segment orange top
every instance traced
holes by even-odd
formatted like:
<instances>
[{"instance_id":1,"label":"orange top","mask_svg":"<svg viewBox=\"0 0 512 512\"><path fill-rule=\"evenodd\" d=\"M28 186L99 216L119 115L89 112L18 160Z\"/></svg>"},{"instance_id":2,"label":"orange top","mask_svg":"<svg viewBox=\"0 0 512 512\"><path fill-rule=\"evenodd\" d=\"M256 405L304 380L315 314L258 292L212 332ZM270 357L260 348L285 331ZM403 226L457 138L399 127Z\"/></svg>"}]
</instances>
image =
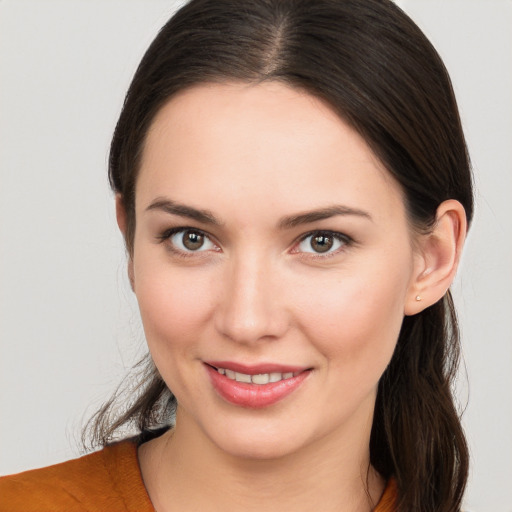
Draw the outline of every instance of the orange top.
<instances>
[{"instance_id":1,"label":"orange top","mask_svg":"<svg viewBox=\"0 0 512 512\"><path fill-rule=\"evenodd\" d=\"M107 447L102 450L77 459L40 469L0 478L0 512L119 512L123 511L144 512L155 512L144 486L137 457L137 445L130 441L124 441ZM390 480L379 503L373 512L395 512L396 482Z\"/></svg>"}]
</instances>

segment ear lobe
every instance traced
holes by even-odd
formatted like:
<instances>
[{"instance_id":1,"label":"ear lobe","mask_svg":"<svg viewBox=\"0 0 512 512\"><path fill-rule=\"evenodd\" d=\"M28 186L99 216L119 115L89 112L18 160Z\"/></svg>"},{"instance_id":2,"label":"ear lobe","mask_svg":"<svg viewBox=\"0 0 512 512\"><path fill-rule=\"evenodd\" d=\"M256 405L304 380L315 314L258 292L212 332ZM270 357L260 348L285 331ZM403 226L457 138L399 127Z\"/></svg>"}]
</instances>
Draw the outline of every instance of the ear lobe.
<instances>
[{"instance_id":1,"label":"ear lobe","mask_svg":"<svg viewBox=\"0 0 512 512\"><path fill-rule=\"evenodd\" d=\"M461 203L455 200L446 200L437 208L436 222L431 232L425 235L421 235L418 241L418 256L415 266L413 280L409 288L404 311L404 315L414 315L435 303L443 297L453 281L459 264L467 230L467 222L464 208Z\"/></svg>"},{"instance_id":2,"label":"ear lobe","mask_svg":"<svg viewBox=\"0 0 512 512\"><path fill-rule=\"evenodd\" d=\"M123 236L126 237L126 228L127 222L126 217L126 210L124 204L123 199L121 194L116 194L115 202L116 212L116 217L118 226ZM132 291L136 292L135 291L134 269L132 256L128 256L128 266L127 271Z\"/></svg>"}]
</instances>

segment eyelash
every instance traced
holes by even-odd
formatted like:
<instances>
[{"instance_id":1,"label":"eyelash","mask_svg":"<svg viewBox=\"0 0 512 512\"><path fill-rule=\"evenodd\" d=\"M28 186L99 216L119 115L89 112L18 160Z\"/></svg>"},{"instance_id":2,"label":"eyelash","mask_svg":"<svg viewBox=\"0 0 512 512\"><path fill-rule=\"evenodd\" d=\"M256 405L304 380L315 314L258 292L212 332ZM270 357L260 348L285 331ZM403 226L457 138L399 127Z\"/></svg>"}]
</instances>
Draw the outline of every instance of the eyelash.
<instances>
[{"instance_id":1,"label":"eyelash","mask_svg":"<svg viewBox=\"0 0 512 512\"><path fill-rule=\"evenodd\" d=\"M300 236L294 243L291 252L294 254L300 254L306 258L320 258L324 259L335 255L343 251L348 247L354 244L354 239L345 234L339 232L327 230L314 230ZM313 236L322 236L331 238L341 243L341 247L333 251L328 250L324 253L304 251L297 250L297 247ZM188 231L196 233L201 235L216 246L219 245L212 241L211 235L197 228L183 226L166 230L162 234L157 236L159 243L164 243L169 241L175 235L179 233L184 233ZM168 245L170 251L179 256L184 258L197 257L200 253L208 251L184 251L177 248L170 242Z\"/></svg>"},{"instance_id":2,"label":"eyelash","mask_svg":"<svg viewBox=\"0 0 512 512\"><path fill-rule=\"evenodd\" d=\"M197 228L183 226L165 230L161 235L157 236L159 243L169 242L167 245L168 249L173 253L178 256L184 258L196 257L202 253L207 251L184 251L177 248L169 241L175 235L179 233L191 232L196 233L201 235L212 243L217 246L217 244L212 241L212 237L205 232Z\"/></svg>"},{"instance_id":3,"label":"eyelash","mask_svg":"<svg viewBox=\"0 0 512 512\"><path fill-rule=\"evenodd\" d=\"M339 232L327 230L314 230L300 236L298 240L294 244L294 248L291 253L299 253L303 257L307 258L324 259L335 256L349 247L354 244L354 240L347 235ZM328 237L340 242L341 246L332 252L328 248L328 252L322 253L319 252L299 251L295 249L297 247L308 239L308 238L315 237Z\"/></svg>"}]
</instances>

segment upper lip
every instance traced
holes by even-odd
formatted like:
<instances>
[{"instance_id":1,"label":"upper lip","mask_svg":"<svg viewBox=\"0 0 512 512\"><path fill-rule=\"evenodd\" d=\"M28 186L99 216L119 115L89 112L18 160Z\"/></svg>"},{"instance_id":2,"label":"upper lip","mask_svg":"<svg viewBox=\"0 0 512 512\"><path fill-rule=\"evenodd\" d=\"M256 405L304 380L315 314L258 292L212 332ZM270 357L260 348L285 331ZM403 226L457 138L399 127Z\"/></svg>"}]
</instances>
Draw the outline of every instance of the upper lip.
<instances>
[{"instance_id":1,"label":"upper lip","mask_svg":"<svg viewBox=\"0 0 512 512\"><path fill-rule=\"evenodd\" d=\"M304 371L309 369L307 366L286 365L275 363L267 363L253 364L249 365L231 361L204 361L205 364L217 368L229 369L235 372L250 375L277 373L295 373Z\"/></svg>"}]
</instances>

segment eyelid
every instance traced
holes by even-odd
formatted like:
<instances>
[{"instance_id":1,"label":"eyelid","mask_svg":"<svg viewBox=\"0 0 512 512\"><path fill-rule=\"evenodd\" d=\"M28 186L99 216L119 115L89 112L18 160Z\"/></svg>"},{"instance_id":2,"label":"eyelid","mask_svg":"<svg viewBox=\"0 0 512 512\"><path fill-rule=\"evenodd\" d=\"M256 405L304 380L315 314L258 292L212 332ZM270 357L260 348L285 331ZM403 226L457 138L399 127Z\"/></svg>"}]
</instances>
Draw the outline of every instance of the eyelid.
<instances>
[{"instance_id":1,"label":"eyelid","mask_svg":"<svg viewBox=\"0 0 512 512\"><path fill-rule=\"evenodd\" d=\"M302 235L294 242L291 252L303 255L304 257L313 258L325 258L336 255L343 251L348 247L354 244L354 239L346 234L339 232L330 230L316 229ZM298 250L298 246L308 238L315 235L323 235L330 236L341 242L343 245L339 248L333 251L328 251L324 253L317 252L302 251Z\"/></svg>"},{"instance_id":2,"label":"eyelid","mask_svg":"<svg viewBox=\"0 0 512 512\"><path fill-rule=\"evenodd\" d=\"M208 251L209 250L184 251L176 247L174 244L170 243L170 239L175 235L181 232L192 231L200 234L217 248L216 252L220 251L219 244L215 240L213 236L201 229L191 226L180 226L164 230L161 234L156 236L158 243L162 243L169 242L168 248L173 252L184 257L197 256Z\"/></svg>"},{"instance_id":3,"label":"eyelid","mask_svg":"<svg viewBox=\"0 0 512 512\"><path fill-rule=\"evenodd\" d=\"M315 229L299 236L295 241L290 252L295 254L299 254L309 258L326 258L336 255L355 243L354 239L348 235L337 231L322 229ZM324 253L320 253L298 250L298 246L308 238L315 235L323 235L330 236L342 243L341 247L333 251L328 251ZM156 236L158 243L164 243L172 238L176 234L182 232L191 231L199 233L209 240L216 247L215 252L221 252L220 245L212 235L199 228L191 226L180 226L164 230L161 234ZM173 252L184 257L198 256L210 250L184 251L178 248L170 242L167 247Z\"/></svg>"}]
</instances>

